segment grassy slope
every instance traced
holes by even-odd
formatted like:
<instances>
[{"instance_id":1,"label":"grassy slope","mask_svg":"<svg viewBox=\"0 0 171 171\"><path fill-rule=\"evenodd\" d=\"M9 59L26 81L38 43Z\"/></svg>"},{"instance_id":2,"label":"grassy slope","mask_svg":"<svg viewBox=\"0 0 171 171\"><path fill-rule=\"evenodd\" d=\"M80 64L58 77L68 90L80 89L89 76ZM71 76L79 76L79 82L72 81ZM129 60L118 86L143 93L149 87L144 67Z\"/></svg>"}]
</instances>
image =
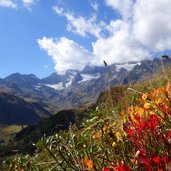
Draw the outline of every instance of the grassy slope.
<instances>
[{"instance_id":1,"label":"grassy slope","mask_svg":"<svg viewBox=\"0 0 171 171\"><path fill-rule=\"evenodd\" d=\"M23 126L19 125L0 125L0 140L4 140L15 134L20 131L21 131Z\"/></svg>"},{"instance_id":2,"label":"grassy slope","mask_svg":"<svg viewBox=\"0 0 171 171\"><path fill-rule=\"evenodd\" d=\"M125 96L129 106L135 103L135 99L142 93L143 93L153 89L156 87L161 87L165 86L166 82L170 81L171 83L171 69L167 68L159 73L156 73L153 78L148 80L137 83L133 85L120 86L114 87L102 93L97 103L96 102L96 107L98 104L100 112L90 112L89 120L83 123L84 127L83 129L78 131L76 135L81 137L81 136L85 134L86 136L86 133L87 129L89 133L93 132L94 126L98 121L101 125L102 125L99 120L102 119L103 122L106 118L110 117L111 111L111 110L115 110L116 113L125 107ZM45 149L39 153L39 157L37 157L37 163L41 162L52 161L52 160L50 156ZM66 133L60 133L61 136L63 136L62 140L63 142L66 137ZM78 144L83 144L87 142L79 140ZM89 129L86 128L88 127ZM46 141L48 140L47 138Z\"/></svg>"}]
</instances>

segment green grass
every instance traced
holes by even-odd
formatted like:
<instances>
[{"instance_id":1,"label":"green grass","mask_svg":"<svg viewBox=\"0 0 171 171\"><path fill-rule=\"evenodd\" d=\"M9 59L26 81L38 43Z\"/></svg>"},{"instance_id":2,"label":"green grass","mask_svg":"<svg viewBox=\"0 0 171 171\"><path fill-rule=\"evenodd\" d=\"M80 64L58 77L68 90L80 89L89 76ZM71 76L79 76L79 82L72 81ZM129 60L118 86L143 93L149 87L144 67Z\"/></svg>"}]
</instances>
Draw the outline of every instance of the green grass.
<instances>
[{"instance_id":1,"label":"green grass","mask_svg":"<svg viewBox=\"0 0 171 171\"><path fill-rule=\"evenodd\" d=\"M126 110L127 105L130 106L140 104L136 101L141 97L143 93L147 93L158 87L165 87L167 81L171 81L171 69L168 68L157 74L151 79L145 80L133 85L119 86L110 89L103 93L97 103L97 105L100 107L95 110L90 109L86 117L83 121L79 120L79 128L77 125L73 125L69 131L62 131L57 134L47 137L43 137L37 144L37 150L34 156L25 155L17 155L10 158L6 160L6 168L11 168L10 164L15 162L15 166L20 170L24 168L32 170L61 170L62 167L67 168L69 171L74 169L78 170L77 165L83 165L82 161L87 155L95 163L97 168L101 168L106 165L107 167L111 161L116 162L116 159L120 160L125 159L124 163L128 163L128 157L129 152L134 147L126 140L117 142L117 138L115 134L120 131L120 126L123 122L117 116L122 110ZM22 126L14 125L6 127L0 129L0 135L8 136L20 130ZM114 142L116 142L117 148L113 147L115 146ZM112 128L115 127L114 134ZM117 154L122 154L117 157L116 158ZM45 127L46 123L41 126ZM28 139L24 143L28 143ZM167 129L167 123L165 126ZM100 133L104 133L101 136ZM92 139L94 135L95 139ZM137 151L132 150L136 153ZM142 107L142 104L139 106ZM103 160L100 159L103 157ZM149 136L149 140L151 140Z\"/></svg>"},{"instance_id":2,"label":"green grass","mask_svg":"<svg viewBox=\"0 0 171 171\"><path fill-rule=\"evenodd\" d=\"M20 125L8 125L10 126L6 125L1 125L0 130L0 140L3 140L18 132L22 130L22 126Z\"/></svg>"}]
</instances>

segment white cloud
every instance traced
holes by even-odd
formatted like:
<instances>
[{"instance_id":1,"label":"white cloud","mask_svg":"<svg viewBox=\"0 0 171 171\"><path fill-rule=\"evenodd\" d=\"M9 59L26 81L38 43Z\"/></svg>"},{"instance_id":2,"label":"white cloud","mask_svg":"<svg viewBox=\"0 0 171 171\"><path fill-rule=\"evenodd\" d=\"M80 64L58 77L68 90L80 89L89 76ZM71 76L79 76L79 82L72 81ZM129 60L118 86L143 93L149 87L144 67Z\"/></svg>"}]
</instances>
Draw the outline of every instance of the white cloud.
<instances>
[{"instance_id":1,"label":"white cloud","mask_svg":"<svg viewBox=\"0 0 171 171\"><path fill-rule=\"evenodd\" d=\"M126 19L130 18L132 14L131 11L133 4L134 0L105 0L106 4L106 5L110 6L115 10L119 11L119 12L124 19Z\"/></svg>"},{"instance_id":2,"label":"white cloud","mask_svg":"<svg viewBox=\"0 0 171 171\"><path fill-rule=\"evenodd\" d=\"M96 39L94 40L89 39L92 46L92 52L87 51L87 50L77 43L73 41L66 38L61 38L57 41L53 39L44 37L43 39L38 40L40 47L47 51L48 55L52 57L55 63L57 71L62 71L73 68L74 69L80 69L84 67L87 63L94 65L103 65L103 59L109 64L126 62L131 61L140 61L144 59L151 58L157 52L161 52L165 50L171 50L171 9L170 11L171 4L171 0L109 0L105 0L107 6L112 7L115 11L117 10L121 15L120 19L113 15L113 18L108 25L103 21L98 23L96 14L89 18L78 16L64 9L57 6L53 8L56 13L57 14L62 17L66 17L68 25L67 25L66 29L79 35L85 37L90 35L88 34L94 35ZM103 34L104 32L107 33L105 37Z\"/></svg>"},{"instance_id":3,"label":"white cloud","mask_svg":"<svg viewBox=\"0 0 171 171\"><path fill-rule=\"evenodd\" d=\"M114 10L118 10L122 16L122 18L117 20L116 19L110 22L110 23L106 28L110 33L109 37L104 38L100 38L96 41L92 43L93 49L94 54L99 57L99 61L106 60L109 64L116 63L121 63L127 61L137 61L142 60L147 58L151 58L154 53L159 51L161 52L165 50L171 50L171 9L170 11L171 1L169 0L157 0L159 1L151 0L138 0L133 3L133 0L122 1L116 0L106 0L106 4L112 6Z\"/></svg>"},{"instance_id":4,"label":"white cloud","mask_svg":"<svg viewBox=\"0 0 171 171\"><path fill-rule=\"evenodd\" d=\"M13 8L17 8L17 5L14 1L10 0L0 0L0 6L4 7Z\"/></svg>"},{"instance_id":5,"label":"white cloud","mask_svg":"<svg viewBox=\"0 0 171 171\"><path fill-rule=\"evenodd\" d=\"M171 1L169 0L137 0L137 1L134 7L133 29L136 39L144 45L154 50L155 51L160 51L167 50L165 49L171 50L171 9Z\"/></svg>"},{"instance_id":6,"label":"white cloud","mask_svg":"<svg viewBox=\"0 0 171 171\"><path fill-rule=\"evenodd\" d=\"M20 2L16 0L0 0L0 6L5 7L12 8L16 9L16 8L20 7ZM22 4L28 9L31 10L31 7L36 4L37 4L39 0L21 0Z\"/></svg>"},{"instance_id":7,"label":"white cloud","mask_svg":"<svg viewBox=\"0 0 171 171\"><path fill-rule=\"evenodd\" d=\"M22 0L23 4L27 9L31 10L31 7L39 2L37 1L39 0Z\"/></svg>"},{"instance_id":8,"label":"white cloud","mask_svg":"<svg viewBox=\"0 0 171 171\"><path fill-rule=\"evenodd\" d=\"M55 68L57 72L62 73L68 69L76 69L81 70L87 64L92 60L94 55L88 51L86 49L75 42L71 40L64 37L63 37L58 40L54 40L53 38L49 38L43 37L42 39L38 39L38 42L39 46L47 52L49 56L51 56L55 64Z\"/></svg>"},{"instance_id":9,"label":"white cloud","mask_svg":"<svg viewBox=\"0 0 171 171\"><path fill-rule=\"evenodd\" d=\"M99 4L96 2L90 2L90 6L94 9L93 10L97 12L99 8Z\"/></svg>"},{"instance_id":10,"label":"white cloud","mask_svg":"<svg viewBox=\"0 0 171 171\"><path fill-rule=\"evenodd\" d=\"M66 11L62 8L56 6L52 8L54 9L54 10L59 16L63 16L66 17L67 21L68 21L67 30L75 33L82 36L82 37L86 37L89 33L90 34L98 38L100 38L103 30L104 23L97 24L96 21L96 15L93 15L89 18L85 18L81 16L75 16L73 13Z\"/></svg>"},{"instance_id":11,"label":"white cloud","mask_svg":"<svg viewBox=\"0 0 171 171\"><path fill-rule=\"evenodd\" d=\"M108 30L109 30L111 34L109 37L105 38L101 38L97 40L97 41L93 43L93 51L95 55L99 57L99 60L95 62L99 64L99 65L102 64L103 59L104 60L109 64L117 63L121 63L131 61L140 61L142 60L150 57L150 53L144 49L136 43L133 37L130 37L131 33L131 28L129 24L129 23L126 22L121 20L117 20L115 21L111 21L110 25L108 26Z\"/></svg>"}]
</instances>

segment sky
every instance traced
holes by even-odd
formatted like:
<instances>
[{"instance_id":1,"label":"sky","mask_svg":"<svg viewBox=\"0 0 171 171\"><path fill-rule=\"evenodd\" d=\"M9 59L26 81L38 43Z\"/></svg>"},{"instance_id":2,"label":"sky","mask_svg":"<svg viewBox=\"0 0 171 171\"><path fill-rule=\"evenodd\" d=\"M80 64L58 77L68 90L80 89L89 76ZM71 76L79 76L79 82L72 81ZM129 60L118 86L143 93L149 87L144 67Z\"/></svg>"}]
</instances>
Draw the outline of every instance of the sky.
<instances>
[{"instance_id":1,"label":"sky","mask_svg":"<svg viewBox=\"0 0 171 171\"><path fill-rule=\"evenodd\" d=\"M171 0L81 0L0 0L0 77L3 78L12 73L18 72L24 74L34 74L41 78L45 77L54 72L62 73L69 69L74 69L81 70L87 65L102 66L104 60L109 64L126 62L131 61L140 61L146 59L152 59L155 57L159 57L163 54L171 55Z\"/></svg>"}]
</instances>

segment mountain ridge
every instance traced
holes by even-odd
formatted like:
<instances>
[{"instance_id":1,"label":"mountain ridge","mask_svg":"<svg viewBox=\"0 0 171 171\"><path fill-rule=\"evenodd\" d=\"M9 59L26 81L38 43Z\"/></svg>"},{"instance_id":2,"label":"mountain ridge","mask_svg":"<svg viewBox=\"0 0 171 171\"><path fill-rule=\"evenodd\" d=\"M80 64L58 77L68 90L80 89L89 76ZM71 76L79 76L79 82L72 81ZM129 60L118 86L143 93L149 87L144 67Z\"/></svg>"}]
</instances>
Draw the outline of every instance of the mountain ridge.
<instances>
[{"instance_id":1,"label":"mountain ridge","mask_svg":"<svg viewBox=\"0 0 171 171\"><path fill-rule=\"evenodd\" d=\"M11 125L12 124L28 124L37 123L40 119L40 118L44 117L46 118L52 115L51 113L44 108L39 104L34 102L26 102L25 100L10 93L0 91L0 123L3 124Z\"/></svg>"},{"instance_id":2,"label":"mountain ridge","mask_svg":"<svg viewBox=\"0 0 171 171\"><path fill-rule=\"evenodd\" d=\"M27 100L32 99L42 105L47 104L50 108L54 112L64 109L76 108L83 105L92 103L96 101L100 93L106 89L116 85L129 84L135 83L141 80L152 77L153 73L157 73L158 72L165 67L171 64L171 58L164 58L160 59L156 57L155 59L136 62L127 62L120 64L115 64L104 66L99 67L95 66L86 66L82 71L72 70L67 71L61 75L57 73L53 73L49 76L45 78L41 79L32 74L24 74L14 73L3 79L0 79L0 87L6 89L6 88L10 90L16 95Z\"/></svg>"}]
</instances>

